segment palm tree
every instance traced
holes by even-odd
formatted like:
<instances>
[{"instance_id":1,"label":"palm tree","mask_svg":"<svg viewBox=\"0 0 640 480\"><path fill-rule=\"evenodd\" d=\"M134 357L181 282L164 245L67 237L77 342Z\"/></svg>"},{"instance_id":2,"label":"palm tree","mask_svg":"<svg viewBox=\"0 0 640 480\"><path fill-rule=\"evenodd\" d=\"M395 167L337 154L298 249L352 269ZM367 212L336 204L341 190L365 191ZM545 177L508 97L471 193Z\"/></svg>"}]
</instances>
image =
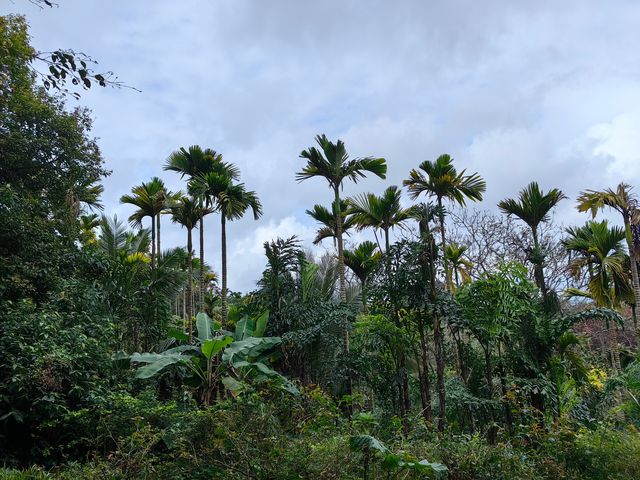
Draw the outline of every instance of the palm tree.
<instances>
[{"instance_id":1,"label":"palm tree","mask_svg":"<svg viewBox=\"0 0 640 480\"><path fill-rule=\"evenodd\" d=\"M569 271L574 277L579 278L586 274L588 282L586 291L570 288L566 293L570 296L586 297L592 299L597 307L618 308L622 301L629 300L632 294L625 269L628 258L624 250L622 243L626 236L624 229L617 227L609 227L607 220L600 222L591 221L580 227L567 229L568 236L563 241L563 245L574 257L569 264ZM615 327L607 322L613 369L620 370L620 364Z\"/></svg>"},{"instance_id":2,"label":"palm tree","mask_svg":"<svg viewBox=\"0 0 640 480\"><path fill-rule=\"evenodd\" d=\"M361 297L363 310L366 314L367 308L366 284L369 277L377 267L381 258L380 251L375 251L379 248L374 242L368 241L364 241L353 250L344 249L344 257L345 265L352 270L352 271L360 281L361 285Z\"/></svg>"},{"instance_id":3,"label":"palm tree","mask_svg":"<svg viewBox=\"0 0 640 480\"><path fill-rule=\"evenodd\" d=\"M464 284L470 281L470 268L472 267L472 263L464 257L467 247L453 243L446 246L444 254L448 261L450 266L450 270L448 280L450 291L454 292L459 287L461 283Z\"/></svg>"},{"instance_id":4,"label":"palm tree","mask_svg":"<svg viewBox=\"0 0 640 480\"><path fill-rule=\"evenodd\" d=\"M442 247L443 251L446 245L445 236L445 211L443 207L443 199L447 199L462 206L466 205L466 200L481 201L486 188L486 182L476 173L469 175L465 175L465 169L458 173L453 165L453 160L449 154L442 154L433 162L426 160L419 165L421 172L412 168L408 179L402 183L408 187L411 198L416 199L422 192L436 198L439 219ZM444 256L444 264L445 278L448 278L448 259Z\"/></svg>"},{"instance_id":5,"label":"palm tree","mask_svg":"<svg viewBox=\"0 0 640 480\"><path fill-rule=\"evenodd\" d=\"M100 218L98 214L92 213L93 214L81 215L80 218L80 239L83 246L86 247L90 245L95 244L97 240L95 230L100 224Z\"/></svg>"},{"instance_id":6,"label":"palm tree","mask_svg":"<svg viewBox=\"0 0 640 480\"><path fill-rule=\"evenodd\" d=\"M189 275L187 282L187 295L186 306L188 322L188 335L192 336L192 328L193 306L191 301L192 297L193 265L192 230L196 228L201 218L208 212L206 208L202 206L200 200L187 196L183 196L175 203L170 208L173 222L179 224L187 230L187 262Z\"/></svg>"},{"instance_id":7,"label":"palm tree","mask_svg":"<svg viewBox=\"0 0 640 480\"><path fill-rule=\"evenodd\" d=\"M529 255L529 260L534 264L534 274L536 282L543 296L547 296L547 289L544 274L544 253L540 246L538 229L540 224L549 221L549 212L553 208L562 200L567 198L562 191L556 188L552 189L545 194L541 190L537 182L532 182L519 192L518 199L506 199L499 202L498 206L503 213L516 216L528 225L532 231L534 246L533 250Z\"/></svg>"},{"instance_id":8,"label":"palm tree","mask_svg":"<svg viewBox=\"0 0 640 480\"><path fill-rule=\"evenodd\" d=\"M152 268L155 269L156 261L156 223L158 216L166 207L166 190L163 181L156 176L149 182L132 187L132 195L123 195L120 200L121 203L132 204L138 208L129 218L133 226L140 227L144 218L151 217L152 252L151 258L152 264Z\"/></svg>"},{"instance_id":9,"label":"palm tree","mask_svg":"<svg viewBox=\"0 0 640 480\"><path fill-rule=\"evenodd\" d=\"M168 158L164 166L164 170L179 172L183 179L186 175L192 183L198 177L214 171L222 165L234 179L238 179L239 173L236 167L231 164L225 164L222 159L222 155L213 150L208 148L204 149L196 144L186 149L183 147L171 153ZM200 310L204 310L204 285L205 281L204 266L204 216L200 219L199 230L199 255L200 265L199 272ZM211 206L211 198L206 195L201 198L207 208Z\"/></svg>"},{"instance_id":10,"label":"palm tree","mask_svg":"<svg viewBox=\"0 0 640 480\"><path fill-rule=\"evenodd\" d=\"M103 210L104 206L100 201L100 197L104 191L104 186L93 180L87 179L71 187L67 190L65 200L69 209L69 217L74 220L83 212L91 211L94 212Z\"/></svg>"},{"instance_id":11,"label":"palm tree","mask_svg":"<svg viewBox=\"0 0 640 480\"><path fill-rule=\"evenodd\" d=\"M362 194L347 200L349 207L348 212L352 214L354 222L359 230L369 227L375 229L380 229L384 232L385 242L385 252L388 253L390 245L389 234L390 229L402 223L411 217L411 210L403 208L400 203L401 193L397 186L389 186L380 197L370 193Z\"/></svg>"},{"instance_id":12,"label":"palm tree","mask_svg":"<svg viewBox=\"0 0 640 480\"><path fill-rule=\"evenodd\" d=\"M221 316L224 324L227 319L228 312L227 297L227 261L226 224L227 220L234 220L242 217L250 207L256 220L262 215L262 206L255 192L246 190L244 183L236 184L232 181L237 174L237 169L234 165L221 163L216 165L214 171L198 177L190 184L190 191L203 197L209 198L215 205L215 210L221 214L221 247L222 255L221 278L222 282L221 295Z\"/></svg>"},{"instance_id":13,"label":"palm tree","mask_svg":"<svg viewBox=\"0 0 640 480\"><path fill-rule=\"evenodd\" d=\"M634 244L631 227L639 223L639 213L637 207L637 197L630 192L632 187L624 183L620 183L617 187L615 191L611 189L606 189L602 191L588 190L581 192L578 198L578 210L582 212L589 211L594 219L598 212L606 207L608 207L622 214L625 232L625 237L631 261L630 262L634 299L633 318L637 326L636 309L640 304L640 281L637 263L638 259L638 249L634 248Z\"/></svg>"},{"instance_id":14,"label":"palm tree","mask_svg":"<svg viewBox=\"0 0 640 480\"><path fill-rule=\"evenodd\" d=\"M411 217L418 222L420 239L424 247L424 252L421 261L423 283L429 285L429 300L434 306L437 302L436 279L435 271L436 265L436 246L432 231L431 224L437 219L441 219L444 214L443 208L430 203L421 203L411 208ZM446 419L446 402L444 340L440 316L438 310L434 308L431 313L431 317L433 328L433 338L436 367L436 385L440 415L438 421L438 427L440 431L444 430ZM426 422L431 422L432 413L431 408L428 353L429 349L424 316L420 312L417 316L418 331L420 339L421 351L421 367L419 371L419 375L423 413Z\"/></svg>"},{"instance_id":15,"label":"palm tree","mask_svg":"<svg viewBox=\"0 0 640 480\"><path fill-rule=\"evenodd\" d=\"M309 179L317 177L324 178L328 183L334 194L334 200L332 204L332 208L335 219L335 236L337 241L339 288L339 295L342 302L346 302L346 287L343 248L343 228L340 193L343 188L344 179L348 179L356 183L370 172L381 178L386 178L387 165L384 158L367 157L363 158L349 159L344 143L340 139L335 143L328 140L325 134L315 136L316 141L320 148L311 147L301 152L300 157L308 160L305 166L301 171L296 173L296 180L300 182ZM349 335L346 324L342 331L344 353L349 353ZM350 394L350 385L347 385L347 393Z\"/></svg>"},{"instance_id":16,"label":"palm tree","mask_svg":"<svg viewBox=\"0 0 640 480\"><path fill-rule=\"evenodd\" d=\"M321 205L317 204L310 210L306 210L307 214L322 225L318 230L313 242L316 245L326 238L333 238L336 245L337 240L337 229L336 218L332 211ZM354 226L353 216L349 215L347 202L341 200L340 207L342 222L342 233L345 234Z\"/></svg>"}]
</instances>

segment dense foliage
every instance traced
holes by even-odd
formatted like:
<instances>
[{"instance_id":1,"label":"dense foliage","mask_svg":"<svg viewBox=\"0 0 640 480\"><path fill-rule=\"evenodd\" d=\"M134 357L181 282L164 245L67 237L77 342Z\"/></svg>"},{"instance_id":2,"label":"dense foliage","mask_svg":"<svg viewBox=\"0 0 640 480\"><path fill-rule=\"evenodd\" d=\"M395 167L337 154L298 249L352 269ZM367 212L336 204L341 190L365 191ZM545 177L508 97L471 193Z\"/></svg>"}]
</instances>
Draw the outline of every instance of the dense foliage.
<instances>
[{"instance_id":1,"label":"dense foliage","mask_svg":"<svg viewBox=\"0 0 640 480\"><path fill-rule=\"evenodd\" d=\"M183 177L184 192L170 192L159 176L137 185L121 201L135 208L127 225L115 216L98 215L105 169L87 110L70 110L59 93L52 95L32 67L38 55L30 46L24 18L0 16L0 478L316 479L399 478L504 479L640 479L640 363L637 351L639 213L629 184L602 191L585 190L578 199L578 209L596 217L605 207L621 214L621 227L600 219L564 230L552 225L549 212L567 197L557 188L545 193L535 181L498 206L505 216L468 208L467 203L481 200L487 186L479 174L458 170L449 154L421 163L404 182L410 197L426 203L404 203L399 185L351 198L344 194L348 181L364 181L366 176L386 178L386 160L378 157L350 158L344 143L319 134L316 146L303 150L297 180L328 182L327 199L306 211L319 225L316 243L332 241L336 251L315 258L296 237L266 241L264 271L253 292L241 295L228 288L226 230L249 211L257 221L263 210L257 193L242 184L240 170L212 148L178 148L158 167ZM220 216L220 278L205 261L203 217ZM184 229L184 248L163 249L161 241L167 218ZM372 230L374 240L355 245L348 237L352 230ZM402 239L394 242L392 232L402 229Z\"/></svg>"}]
</instances>

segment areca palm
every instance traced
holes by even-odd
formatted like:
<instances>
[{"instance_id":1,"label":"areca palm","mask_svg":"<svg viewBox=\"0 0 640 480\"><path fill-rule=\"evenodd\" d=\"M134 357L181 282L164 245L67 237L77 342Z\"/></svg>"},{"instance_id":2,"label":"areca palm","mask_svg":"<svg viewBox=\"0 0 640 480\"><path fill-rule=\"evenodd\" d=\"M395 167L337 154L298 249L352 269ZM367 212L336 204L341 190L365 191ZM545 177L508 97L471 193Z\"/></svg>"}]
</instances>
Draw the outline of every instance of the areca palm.
<instances>
[{"instance_id":1,"label":"areca palm","mask_svg":"<svg viewBox=\"0 0 640 480\"><path fill-rule=\"evenodd\" d=\"M344 255L345 265L353 272L360 281L361 285L361 295L363 311L367 312L366 291L366 284L369 277L377 267L381 258L381 253L377 251L378 247L374 242L368 241L364 241L353 250L344 249Z\"/></svg>"},{"instance_id":2,"label":"areca palm","mask_svg":"<svg viewBox=\"0 0 640 480\"><path fill-rule=\"evenodd\" d=\"M632 227L638 224L640 220L637 205L637 199L635 195L631 193L631 187L623 182L618 185L615 191L611 189L606 189L601 191L591 190L582 191L578 197L578 210L582 212L589 211L594 219L598 212L606 207L613 209L622 215L625 231L625 238L631 261L630 266L634 298L634 321L636 318L636 313L635 309L640 305L640 281L637 263L638 259L638 249L634 246L634 242L632 232Z\"/></svg>"},{"instance_id":3,"label":"areca palm","mask_svg":"<svg viewBox=\"0 0 640 480\"><path fill-rule=\"evenodd\" d=\"M193 306L191 301L192 295L193 262L192 231L198 224L202 217L208 213L207 208L202 206L200 200L187 196L183 196L170 207L173 222L179 224L187 230L187 262L189 274L187 284L187 300L188 334L192 336L192 328Z\"/></svg>"},{"instance_id":4,"label":"areca palm","mask_svg":"<svg viewBox=\"0 0 640 480\"><path fill-rule=\"evenodd\" d=\"M164 166L164 170L173 171L179 173L183 179L186 175L192 183L198 177L223 168L236 180L239 175L237 168L231 164L224 163L221 154L210 148L203 148L197 145L193 145L186 149L183 147L171 153L168 158ZM200 309L204 309L204 285L205 281L204 268L204 216L200 219L199 226L199 252L200 266L199 271ZM208 208L213 203L211 198L205 194L201 199Z\"/></svg>"},{"instance_id":5,"label":"areca palm","mask_svg":"<svg viewBox=\"0 0 640 480\"><path fill-rule=\"evenodd\" d=\"M156 261L156 224L159 214L166 209L166 191L164 183L161 179L155 177L149 182L143 183L132 188L132 194L128 195L124 195L120 198L120 202L136 206L137 210L129 217L129 221L135 226L140 227L145 217L151 217L152 251L152 268L155 269Z\"/></svg>"},{"instance_id":6,"label":"areca palm","mask_svg":"<svg viewBox=\"0 0 640 480\"><path fill-rule=\"evenodd\" d=\"M306 210L307 214L322 225L318 230L313 242L316 246L318 244L323 240L327 238L334 238L334 245L337 241L337 227L336 218L332 211L321 205L317 204L310 210ZM354 226L354 221L353 216L348 214L348 206L346 202L342 201L340 203L340 209L342 221L342 233L345 234Z\"/></svg>"},{"instance_id":7,"label":"areca palm","mask_svg":"<svg viewBox=\"0 0 640 480\"><path fill-rule=\"evenodd\" d=\"M549 221L549 212L553 208L562 200L567 198L562 191L556 188L550 190L546 193L543 193L536 181L531 183L519 192L518 199L506 199L499 202L498 206L503 213L516 216L528 225L532 232L534 248L528 257L534 266L534 274L536 282L542 294L546 296L547 290L544 275L544 254L541 249L540 245L538 229L540 224Z\"/></svg>"},{"instance_id":8,"label":"areca palm","mask_svg":"<svg viewBox=\"0 0 640 480\"><path fill-rule=\"evenodd\" d=\"M586 291L571 288L567 290L567 295L587 297L593 300L597 307L617 308L624 301L628 301L632 295L625 266L628 259L622 243L625 238L625 230L618 227L609 227L607 220L600 222L591 221L580 227L567 229L568 236L563 241L564 247L574 256L569 265L569 271L574 277L579 278L586 275L588 282ZM610 341L612 350L612 361L614 368L620 369L615 328L608 323Z\"/></svg>"},{"instance_id":9,"label":"areca palm","mask_svg":"<svg viewBox=\"0 0 640 480\"><path fill-rule=\"evenodd\" d=\"M445 236L445 211L443 207L443 200L446 199L462 206L466 205L466 200L481 201L486 188L486 183L478 173L466 175L464 170L458 173L453 164L453 160L449 154L442 154L434 162L426 160L419 165L420 171L414 169L410 170L409 178L402 183L408 187L411 198L416 199L422 192L436 198L439 219L442 248L446 245ZM445 278L448 278L448 261L445 255L444 262Z\"/></svg>"},{"instance_id":10,"label":"areca palm","mask_svg":"<svg viewBox=\"0 0 640 480\"><path fill-rule=\"evenodd\" d=\"M236 170L235 166L221 163L217 165L213 171L198 177L190 184L190 190L195 193L211 199L215 204L215 210L221 214L221 277L222 281L221 296L221 311L222 321L226 322L228 313L227 296L227 261L226 224L227 220L235 220L243 217L247 210L251 209L256 220L262 215L262 205L254 191L248 191L242 183L233 183Z\"/></svg>"},{"instance_id":11,"label":"areca palm","mask_svg":"<svg viewBox=\"0 0 640 480\"><path fill-rule=\"evenodd\" d=\"M382 229L385 239L385 251L388 252L390 247L389 230L411 218L411 209L402 208L400 203L401 193L400 189L396 186L389 186L380 197L370 193L362 194L349 199L347 201L349 208L348 212L353 215L353 220L359 231L365 228Z\"/></svg>"},{"instance_id":12,"label":"areca palm","mask_svg":"<svg viewBox=\"0 0 640 480\"><path fill-rule=\"evenodd\" d=\"M470 281L470 268L472 267L472 263L464 257L467 247L453 243L446 246L444 254L448 261L450 266L449 276L447 280L449 284L450 291L454 291L459 287L461 283L464 284Z\"/></svg>"},{"instance_id":13,"label":"areca palm","mask_svg":"<svg viewBox=\"0 0 640 480\"><path fill-rule=\"evenodd\" d=\"M299 156L307 161L305 167L300 171L296 173L296 178L299 182L313 178L324 178L333 192L334 198L332 205L333 214L335 218L335 230L338 254L339 297L342 302L346 302L346 290L345 271L343 251L343 221L342 217L340 193L343 188L345 179L351 180L356 183L370 173L384 179L386 175L387 167L385 159L370 157L350 159L343 142L339 139L336 143L332 142L323 134L315 137L316 142L320 148L311 147L301 152ZM346 326L342 330L344 354L349 352L349 335ZM350 387L348 387L346 392L350 394Z\"/></svg>"}]
</instances>

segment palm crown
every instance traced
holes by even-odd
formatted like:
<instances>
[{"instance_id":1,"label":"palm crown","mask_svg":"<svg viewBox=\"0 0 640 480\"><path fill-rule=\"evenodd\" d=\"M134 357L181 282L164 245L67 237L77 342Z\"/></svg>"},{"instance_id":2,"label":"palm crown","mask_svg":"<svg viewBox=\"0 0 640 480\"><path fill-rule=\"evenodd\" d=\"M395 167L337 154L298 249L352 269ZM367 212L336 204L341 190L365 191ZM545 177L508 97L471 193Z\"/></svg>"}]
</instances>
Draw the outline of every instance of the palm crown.
<instances>
[{"instance_id":1,"label":"palm crown","mask_svg":"<svg viewBox=\"0 0 640 480\"><path fill-rule=\"evenodd\" d=\"M563 199L567 198L562 191L556 188L552 189L545 194L540 188L537 182L532 182L520 192L517 200L509 198L499 202L498 206L502 212L508 215L514 215L523 221L535 231L539 224L549 220L549 212L554 207Z\"/></svg>"},{"instance_id":2,"label":"palm crown","mask_svg":"<svg viewBox=\"0 0 640 480\"><path fill-rule=\"evenodd\" d=\"M323 240L327 238L334 238L334 242L337 235L336 220L334 213L322 205L317 204L310 210L306 210L307 215L323 225L318 230L314 239L313 243L317 245ZM340 202L342 221L342 232L345 233L354 226L354 220L352 216L348 214L348 207L347 202L343 201Z\"/></svg>"},{"instance_id":3,"label":"palm crown","mask_svg":"<svg viewBox=\"0 0 640 480\"><path fill-rule=\"evenodd\" d=\"M320 148L312 147L301 152L300 157L307 159L307 164L301 171L296 174L296 180L301 181L315 177L324 177L334 190L341 188L343 180L347 178L355 182L366 176L366 171L385 179L387 168L386 161L382 158L365 157L350 160L343 143L340 139L335 143L328 140L325 134L314 137Z\"/></svg>"},{"instance_id":4,"label":"palm crown","mask_svg":"<svg viewBox=\"0 0 640 480\"><path fill-rule=\"evenodd\" d=\"M422 192L440 199L448 199L464 206L467 198L476 201L481 201L486 188L486 182L476 173L469 175L465 175L466 169L458 173L454 166L452 157L447 154L442 154L433 162L428 160L421 163L418 168L423 172L414 169L410 170L409 178L403 182L408 188L411 198L416 199Z\"/></svg>"},{"instance_id":5,"label":"palm crown","mask_svg":"<svg viewBox=\"0 0 640 480\"><path fill-rule=\"evenodd\" d=\"M385 233L387 251L389 249L388 233L391 228L402 223L411 217L411 209L402 208L400 201L401 195L400 189L396 186L390 186L379 197L371 193L362 194L351 198L347 201L349 206L348 212L353 215L353 220L358 230L370 227L376 229L382 229Z\"/></svg>"}]
</instances>

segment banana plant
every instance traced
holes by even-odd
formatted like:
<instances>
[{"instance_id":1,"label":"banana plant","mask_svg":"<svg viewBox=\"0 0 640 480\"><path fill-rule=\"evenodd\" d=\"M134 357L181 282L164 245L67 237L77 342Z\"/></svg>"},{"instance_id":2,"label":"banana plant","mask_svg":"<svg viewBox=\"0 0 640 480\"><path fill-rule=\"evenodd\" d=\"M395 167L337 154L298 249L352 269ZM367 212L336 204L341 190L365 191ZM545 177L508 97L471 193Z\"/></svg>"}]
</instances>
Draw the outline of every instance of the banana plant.
<instances>
[{"instance_id":1,"label":"banana plant","mask_svg":"<svg viewBox=\"0 0 640 480\"><path fill-rule=\"evenodd\" d=\"M204 313L198 313L196 320L197 335L190 342L170 348L160 353L135 353L127 357L132 363L143 365L137 368L136 377L142 379L154 377L173 365L183 367L182 371L186 370L185 383L196 388L201 405L209 405L214 399L220 381L234 395L238 395L250 388L250 382L274 381L291 394L298 394L297 388L287 379L268 366L277 354L276 348L282 343L280 337L263 337L268 319L268 311L256 318L244 317L237 322L235 332L223 330ZM189 337L183 332L173 330L170 334L172 343L181 342L189 342Z\"/></svg>"}]
</instances>

